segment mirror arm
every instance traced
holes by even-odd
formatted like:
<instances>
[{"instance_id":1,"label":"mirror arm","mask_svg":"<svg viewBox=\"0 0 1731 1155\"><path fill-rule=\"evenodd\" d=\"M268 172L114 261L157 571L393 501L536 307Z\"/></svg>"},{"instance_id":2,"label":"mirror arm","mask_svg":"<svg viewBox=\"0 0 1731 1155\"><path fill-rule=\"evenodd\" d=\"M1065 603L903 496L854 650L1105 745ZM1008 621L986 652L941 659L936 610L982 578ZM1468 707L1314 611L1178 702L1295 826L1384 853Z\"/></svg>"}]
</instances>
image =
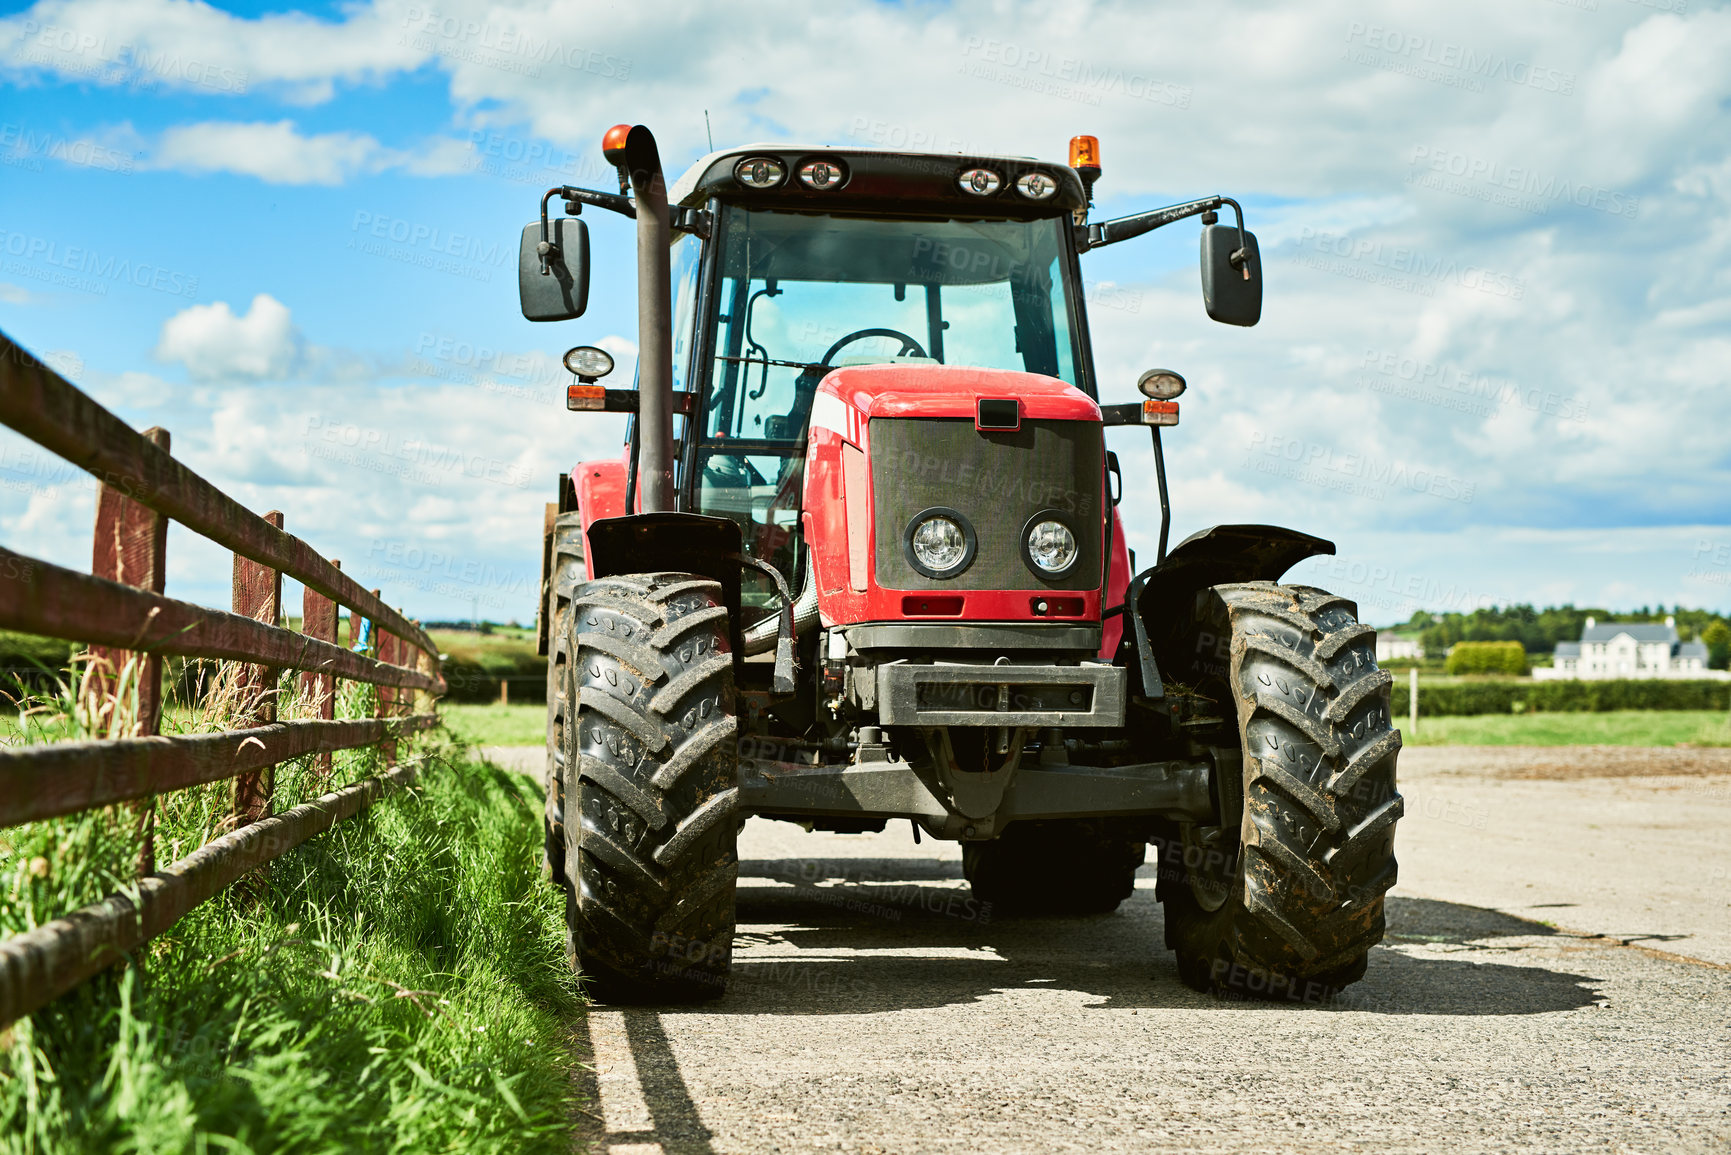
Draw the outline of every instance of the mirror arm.
<instances>
[{"instance_id":1,"label":"mirror arm","mask_svg":"<svg viewBox=\"0 0 1731 1155\"><path fill-rule=\"evenodd\" d=\"M537 249L541 266L541 276L551 275L551 260L558 248L549 239L548 205L553 196L564 198L567 215L576 217L584 203L617 212L635 220L635 207L626 196L567 186L557 186L546 191L541 199L540 214L540 242Z\"/></svg>"},{"instance_id":2,"label":"mirror arm","mask_svg":"<svg viewBox=\"0 0 1731 1155\"><path fill-rule=\"evenodd\" d=\"M1238 235L1239 247L1228 257L1232 267L1244 273L1244 279L1249 280L1249 273L1245 266L1247 258L1247 243L1245 238L1242 208L1234 199L1225 197L1218 197L1220 202L1231 206L1234 210Z\"/></svg>"},{"instance_id":3,"label":"mirror arm","mask_svg":"<svg viewBox=\"0 0 1731 1155\"><path fill-rule=\"evenodd\" d=\"M1243 232L1242 209L1235 200L1220 195L1090 225L1077 230L1077 247L1080 252L1136 237L1179 220L1218 209L1222 204L1231 205L1237 218L1239 233L1239 250L1233 254L1234 268L1243 266L1246 245Z\"/></svg>"}]
</instances>

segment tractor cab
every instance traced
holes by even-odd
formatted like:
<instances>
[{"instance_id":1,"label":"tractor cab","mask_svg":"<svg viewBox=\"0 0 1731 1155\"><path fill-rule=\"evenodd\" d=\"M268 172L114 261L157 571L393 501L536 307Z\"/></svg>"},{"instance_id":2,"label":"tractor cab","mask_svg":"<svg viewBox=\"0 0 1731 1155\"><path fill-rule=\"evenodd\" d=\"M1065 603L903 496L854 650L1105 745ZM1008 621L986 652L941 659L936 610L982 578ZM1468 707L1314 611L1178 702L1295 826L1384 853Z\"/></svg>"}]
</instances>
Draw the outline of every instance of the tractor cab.
<instances>
[{"instance_id":1,"label":"tractor cab","mask_svg":"<svg viewBox=\"0 0 1731 1155\"><path fill-rule=\"evenodd\" d=\"M821 380L836 368L892 365L907 382L926 369L948 366L1040 375L1093 396L1073 229L1074 214L1085 199L1080 180L1069 169L1004 158L955 162L936 175L930 156L751 147L702 159L669 193L679 225L671 256L674 315L673 388L691 392L694 404L679 433L681 507L738 521L748 553L778 568L796 587L805 580L801 509L811 413ZM745 603L766 612L776 593L767 579L747 577ZM991 392L1014 395L1008 377Z\"/></svg>"}]
</instances>

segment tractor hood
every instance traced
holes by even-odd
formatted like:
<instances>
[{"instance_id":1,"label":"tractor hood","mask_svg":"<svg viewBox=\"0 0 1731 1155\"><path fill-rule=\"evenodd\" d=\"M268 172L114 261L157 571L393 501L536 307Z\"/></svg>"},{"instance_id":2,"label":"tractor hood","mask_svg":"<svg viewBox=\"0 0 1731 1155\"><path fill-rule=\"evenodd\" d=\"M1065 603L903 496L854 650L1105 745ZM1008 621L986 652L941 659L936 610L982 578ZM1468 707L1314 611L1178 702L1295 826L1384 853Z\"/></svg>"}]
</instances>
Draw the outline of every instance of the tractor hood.
<instances>
[{"instance_id":1,"label":"tractor hood","mask_svg":"<svg viewBox=\"0 0 1731 1155\"><path fill-rule=\"evenodd\" d=\"M857 442L857 423L875 417L975 418L980 399L1015 399L1022 420L1073 420L1099 422L1102 416L1097 403L1080 390L1054 377L1017 371L941 365L884 363L876 365L843 367L830 373L820 382L812 413L812 426L833 429L844 437Z\"/></svg>"}]
</instances>

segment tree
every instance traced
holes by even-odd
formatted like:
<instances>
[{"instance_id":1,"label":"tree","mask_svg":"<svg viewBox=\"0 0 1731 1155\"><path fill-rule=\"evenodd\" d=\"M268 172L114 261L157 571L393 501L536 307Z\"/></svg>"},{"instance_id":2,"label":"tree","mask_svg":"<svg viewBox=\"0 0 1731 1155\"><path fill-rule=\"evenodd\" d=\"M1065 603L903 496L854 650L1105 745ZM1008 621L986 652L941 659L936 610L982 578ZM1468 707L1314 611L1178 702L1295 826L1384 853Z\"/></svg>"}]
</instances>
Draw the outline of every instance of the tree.
<instances>
[{"instance_id":1,"label":"tree","mask_svg":"<svg viewBox=\"0 0 1731 1155\"><path fill-rule=\"evenodd\" d=\"M1709 667L1715 669L1726 669L1731 666L1731 627L1722 620L1715 620L1702 631L1701 638L1707 644L1709 653L1708 660Z\"/></svg>"}]
</instances>

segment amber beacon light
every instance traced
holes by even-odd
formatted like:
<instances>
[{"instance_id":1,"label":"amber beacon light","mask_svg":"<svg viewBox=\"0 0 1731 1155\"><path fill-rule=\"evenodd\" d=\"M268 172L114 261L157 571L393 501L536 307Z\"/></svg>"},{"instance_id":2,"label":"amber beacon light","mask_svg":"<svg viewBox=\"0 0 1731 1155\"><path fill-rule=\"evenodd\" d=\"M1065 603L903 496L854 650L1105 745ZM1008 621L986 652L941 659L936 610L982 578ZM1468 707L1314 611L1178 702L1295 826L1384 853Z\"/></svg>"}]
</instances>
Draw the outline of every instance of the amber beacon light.
<instances>
[{"instance_id":1,"label":"amber beacon light","mask_svg":"<svg viewBox=\"0 0 1731 1155\"><path fill-rule=\"evenodd\" d=\"M1071 138L1069 145L1069 165L1087 177L1091 176L1097 178L1101 171L1099 142L1096 136L1079 135Z\"/></svg>"},{"instance_id":2,"label":"amber beacon light","mask_svg":"<svg viewBox=\"0 0 1731 1155\"><path fill-rule=\"evenodd\" d=\"M1092 204L1092 187L1101 174L1099 141L1097 137L1086 135L1078 135L1071 138L1069 144L1069 166L1076 170L1083 183Z\"/></svg>"},{"instance_id":3,"label":"amber beacon light","mask_svg":"<svg viewBox=\"0 0 1731 1155\"><path fill-rule=\"evenodd\" d=\"M617 166L623 162L625 148L632 126L628 124L617 124L606 131L602 143L602 150L608 162Z\"/></svg>"}]
</instances>

